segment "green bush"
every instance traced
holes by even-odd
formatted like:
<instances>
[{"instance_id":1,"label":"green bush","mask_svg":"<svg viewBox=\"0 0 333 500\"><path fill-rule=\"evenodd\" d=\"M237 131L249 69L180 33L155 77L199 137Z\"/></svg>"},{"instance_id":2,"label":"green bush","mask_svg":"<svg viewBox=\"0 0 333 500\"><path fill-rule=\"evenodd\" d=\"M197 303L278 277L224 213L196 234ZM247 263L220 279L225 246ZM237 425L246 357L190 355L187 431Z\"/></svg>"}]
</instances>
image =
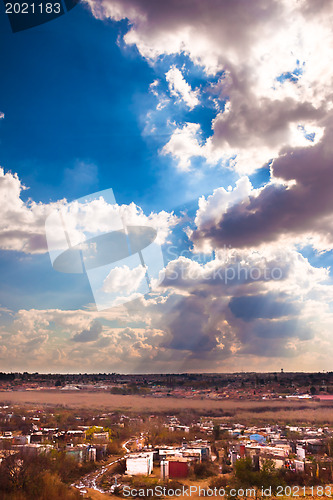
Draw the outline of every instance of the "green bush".
<instances>
[{"instance_id":1,"label":"green bush","mask_svg":"<svg viewBox=\"0 0 333 500\"><path fill-rule=\"evenodd\" d=\"M218 474L217 466L211 462L202 462L200 463L195 463L193 467L193 473L196 478L201 479L202 479L214 476Z\"/></svg>"}]
</instances>

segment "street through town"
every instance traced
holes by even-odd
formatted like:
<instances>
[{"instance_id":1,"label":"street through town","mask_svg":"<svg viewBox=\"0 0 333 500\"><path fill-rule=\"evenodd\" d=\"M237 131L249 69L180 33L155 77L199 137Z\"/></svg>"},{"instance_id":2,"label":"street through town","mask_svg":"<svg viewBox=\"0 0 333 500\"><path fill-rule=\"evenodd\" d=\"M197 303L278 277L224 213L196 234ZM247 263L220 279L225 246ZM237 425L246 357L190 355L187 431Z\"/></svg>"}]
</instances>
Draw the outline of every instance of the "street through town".
<instances>
[{"instance_id":1,"label":"street through town","mask_svg":"<svg viewBox=\"0 0 333 500\"><path fill-rule=\"evenodd\" d=\"M122 444L125 454L121 457L115 460L112 460L97 470L90 473L84 476L78 481L72 484L72 486L80 490L83 494L87 492L87 488L92 489L101 493L106 493L105 491L98 487L98 482L101 477L115 464L126 458L127 455L130 451L128 445L136 440L138 438L134 437ZM114 488L113 484L109 492L111 492Z\"/></svg>"}]
</instances>

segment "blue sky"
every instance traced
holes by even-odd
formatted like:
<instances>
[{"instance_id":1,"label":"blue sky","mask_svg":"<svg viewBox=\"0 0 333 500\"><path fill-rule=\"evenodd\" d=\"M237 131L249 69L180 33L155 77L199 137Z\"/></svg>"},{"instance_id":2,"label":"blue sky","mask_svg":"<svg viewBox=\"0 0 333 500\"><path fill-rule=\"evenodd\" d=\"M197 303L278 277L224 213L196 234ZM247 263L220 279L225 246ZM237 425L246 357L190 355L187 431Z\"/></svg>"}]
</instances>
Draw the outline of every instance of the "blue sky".
<instances>
[{"instance_id":1,"label":"blue sky","mask_svg":"<svg viewBox=\"0 0 333 500\"><path fill-rule=\"evenodd\" d=\"M46 203L64 198L70 201L92 192L112 187L119 203L135 202L145 210L189 210L193 214L197 206L197 196L206 193L201 183L207 181L207 192L232 178L229 172L220 173L218 183L214 175L205 174L198 182L192 181L188 190L189 179L180 172L175 172L170 158L161 157L158 152L172 134L166 120L171 118L179 123L189 120L200 121L204 137L211 135L211 120L214 115L213 105L204 106L192 111L171 102L167 110L159 113L160 128L155 134L146 134L143 130L147 112L156 106L156 98L148 92L149 86L155 78L163 76L170 64L187 65L193 86L207 85L201 68L196 67L184 55L162 58L154 68L140 55L135 47L128 47L119 41L128 28L128 22L96 21L88 10L81 5L68 14L39 27L13 34L5 15L0 17L1 47L9 46L10 50L1 50L0 62L4 76L1 80L2 109L6 118L1 123L1 161L5 169L17 173L23 184L30 188L22 193L22 199ZM60 276L52 271L47 256L21 256L5 253L1 262L3 282L3 303L12 308L33 307L43 308L48 306L64 308L80 307L92 301L92 296L86 277ZM36 272L36 266L45 278L36 286L32 278ZM181 230L176 246L187 248L186 238ZM167 92L167 82L162 82L163 91ZM76 286L81 290L78 296L74 293ZM69 298L66 293L69 284L71 292Z\"/></svg>"},{"instance_id":2,"label":"blue sky","mask_svg":"<svg viewBox=\"0 0 333 500\"><path fill-rule=\"evenodd\" d=\"M315 16L309 16L307 2L291 7L281 0L266 8L262 0L256 0L251 8L244 10L244 0L238 0L229 10L224 0L203 7L198 0L187 0L180 11L174 3L159 6L139 0L86 0L62 17L34 28L12 34L2 3L0 9L0 149L2 212L0 248L0 356L6 369L80 371L80 358L87 357L89 371L143 371L149 362L152 371L237 371L239 365L244 369L317 369L328 366L326 351L330 349L332 255L330 146L331 122L329 47L322 42L331 36L328 21L332 12L319 9ZM154 226L163 251L166 277L152 293L102 311L97 310L87 275L58 273L52 267L45 240L44 219L65 199L69 202L104 189L112 189L124 217L133 224ZM103 286L131 294L129 283L140 278L140 271L121 266L111 269ZM291 8L296 8L294 21L289 23ZM269 35L263 39L258 25ZM323 54L315 57L317 44ZM256 268L259 279L249 273ZM276 26L278 11L281 23Z\"/></svg>"},{"instance_id":3,"label":"blue sky","mask_svg":"<svg viewBox=\"0 0 333 500\"><path fill-rule=\"evenodd\" d=\"M188 182L170 168L171 161L157 154L172 132L166 125L167 118L186 122L192 113L182 106L171 105L166 113L161 113L161 129L151 137L144 135L142 124L148 111L156 106L156 98L147 91L155 77L163 76L170 63L170 57L160 61L154 68L138 53L137 49L117 42L128 29L126 20L116 23L110 20L96 21L88 10L81 5L65 15L42 26L12 34L6 16L1 16L1 46L8 49L1 51L1 65L5 77L1 79L2 106L6 119L1 125L2 164L19 175L22 181L30 190L22 195L44 203L64 197L70 200L107 187L113 187L119 202L128 203L134 200L146 209L172 208L184 199L184 190L178 189ZM211 134L211 121L215 111L202 105L198 110L194 110L192 120L200 120L205 134ZM193 71L193 85L199 85L204 82L201 68ZM184 56L172 57L174 64L192 66ZM214 181L209 179L207 193ZM193 198L200 193L197 186Z\"/></svg>"},{"instance_id":4,"label":"blue sky","mask_svg":"<svg viewBox=\"0 0 333 500\"><path fill-rule=\"evenodd\" d=\"M151 153L143 140L138 121L143 100L150 100L145 97L153 72L145 61L129 50L125 57L116 42L117 36L127 27L125 22L120 25L111 22L95 23L90 12L80 6L58 19L39 27L14 34L10 32L9 24L5 16L1 16L1 45L8 48L1 51L1 63L5 77L1 81L1 90L6 121L1 128L1 139L3 162L10 169L18 173L24 184L30 187L28 195L37 200L46 202L64 197L75 198L111 184L118 192L124 203L132 200L134 192L139 198L142 185L154 183L156 179ZM129 173L126 179L123 174L124 168ZM141 176L134 175L140 169ZM86 179L82 178L86 169Z\"/></svg>"}]
</instances>

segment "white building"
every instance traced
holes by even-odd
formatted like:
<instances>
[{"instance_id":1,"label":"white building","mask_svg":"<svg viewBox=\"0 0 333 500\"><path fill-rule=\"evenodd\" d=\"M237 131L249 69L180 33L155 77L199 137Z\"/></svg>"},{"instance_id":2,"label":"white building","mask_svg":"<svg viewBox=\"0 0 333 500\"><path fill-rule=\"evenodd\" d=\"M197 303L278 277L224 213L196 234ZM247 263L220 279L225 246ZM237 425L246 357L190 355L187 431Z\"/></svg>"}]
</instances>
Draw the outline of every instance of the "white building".
<instances>
[{"instance_id":1,"label":"white building","mask_svg":"<svg viewBox=\"0 0 333 500\"><path fill-rule=\"evenodd\" d=\"M152 473L153 467L153 452L142 452L144 453L132 454L126 458L126 474L131 475L148 475Z\"/></svg>"},{"instance_id":2,"label":"white building","mask_svg":"<svg viewBox=\"0 0 333 500\"><path fill-rule=\"evenodd\" d=\"M303 460L305 459L305 449L302 447L297 446L296 449L297 459L302 461Z\"/></svg>"},{"instance_id":3,"label":"white building","mask_svg":"<svg viewBox=\"0 0 333 500\"><path fill-rule=\"evenodd\" d=\"M300 460L294 460L295 468L296 472L300 472L298 473L304 472L305 464L304 466L304 461Z\"/></svg>"}]
</instances>

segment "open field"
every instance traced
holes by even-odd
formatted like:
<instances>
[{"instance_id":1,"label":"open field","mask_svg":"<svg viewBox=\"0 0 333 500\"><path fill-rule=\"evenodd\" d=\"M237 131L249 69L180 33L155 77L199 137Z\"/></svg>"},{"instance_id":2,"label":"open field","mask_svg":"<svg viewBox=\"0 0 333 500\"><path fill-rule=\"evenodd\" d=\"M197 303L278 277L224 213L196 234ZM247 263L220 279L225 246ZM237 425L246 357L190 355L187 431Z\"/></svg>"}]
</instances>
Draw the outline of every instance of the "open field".
<instances>
[{"instance_id":1,"label":"open field","mask_svg":"<svg viewBox=\"0 0 333 500\"><path fill-rule=\"evenodd\" d=\"M0 393L0 403L4 404L64 406L70 408L97 408L116 411L151 412L180 412L186 410L191 410L199 415L208 415L220 418L224 420L235 419L242 421L249 420L255 422L265 421L270 422L333 424L333 402L322 402L311 400L307 401L275 400L260 400L256 401L244 400L230 400L218 401L210 400L142 397L133 395L116 395L108 393L94 392L67 392L55 390L56 391L14 391Z\"/></svg>"}]
</instances>

